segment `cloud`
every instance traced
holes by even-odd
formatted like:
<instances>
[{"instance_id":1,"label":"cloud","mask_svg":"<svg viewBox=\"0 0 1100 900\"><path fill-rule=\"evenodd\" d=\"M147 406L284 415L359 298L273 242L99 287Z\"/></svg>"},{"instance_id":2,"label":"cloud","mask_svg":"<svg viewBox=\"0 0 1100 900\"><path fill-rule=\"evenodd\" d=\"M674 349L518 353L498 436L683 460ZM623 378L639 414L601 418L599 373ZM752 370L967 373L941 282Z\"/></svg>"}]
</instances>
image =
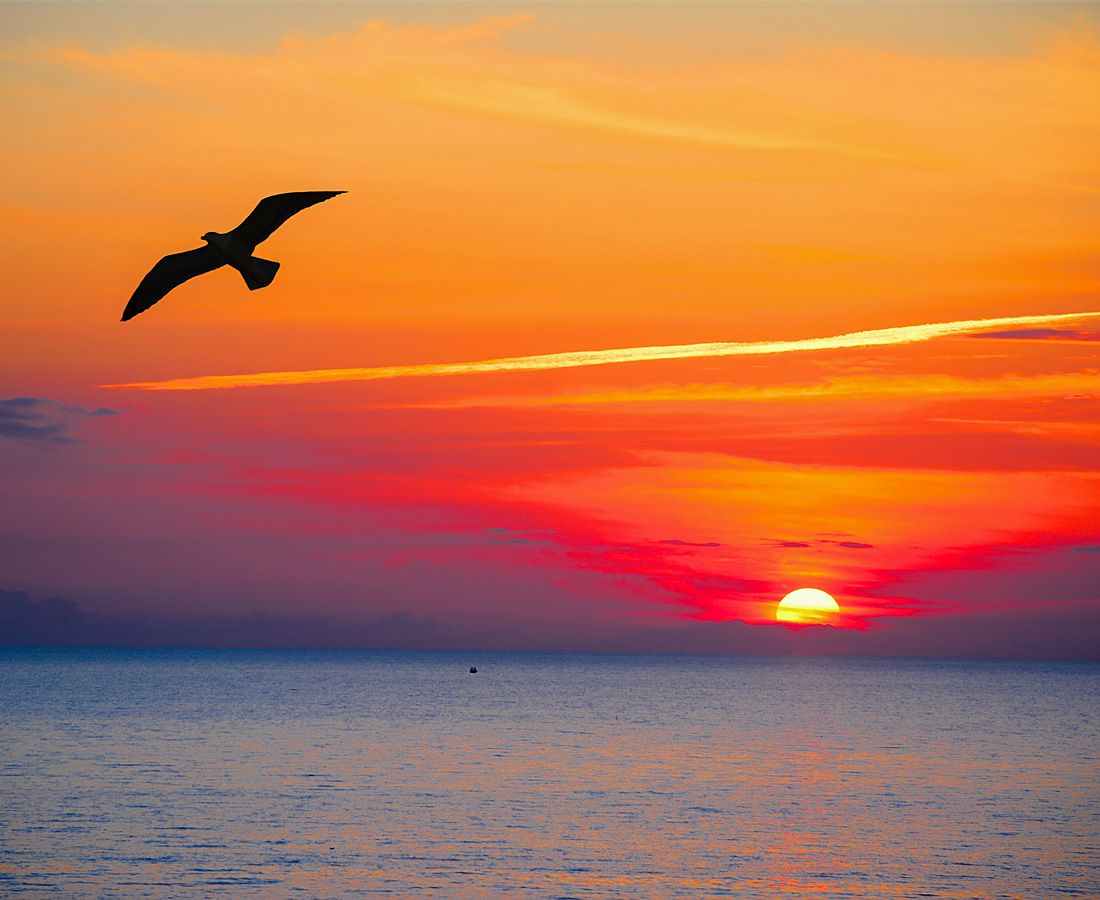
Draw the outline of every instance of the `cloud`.
<instances>
[{"instance_id":1,"label":"cloud","mask_svg":"<svg viewBox=\"0 0 1100 900\"><path fill-rule=\"evenodd\" d=\"M1036 659L1100 659L1100 611L1093 606L1078 605L1066 608L1057 616L1045 610L984 611L975 615L902 617L864 631L815 626L794 630L778 625L751 625L740 622L691 623L679 628L643 628L624 634L617 644L620 650L638 652L674 652L729 655L785 655L956 658L977 659L1031 658Z\"/></svg>"},{"instance_id":2,"label":"cloud","mask_svg":"<svg viewBox=\"0 0 1100 900\"><path fill-rule=\"evenodd\" d=\"M28 643L64 641L66 637L77 632L85 620L76 604L58 596L43 598L34 602L26 592L0 590L0 645Z\"/></svg>"},{"instance_id":3,"label":"cloud","mask_svg":"<svg viewBox=\"0 0 1100 900\"><path fill-rule=\"evenodd\" d=\"M448 649L453 650L545 650L742 655L761 654L995 658L1100 658L1100 612L1093 606L1070 607L1057 617L1044 610L983 611L977 614L902 618L864 632L819 626L793 629L774 624L752 625L737 621L677 622L610 633L574 631L572 637L549 644L538 629L509 626L487 629L448 626L436 620L400 613L365 622L335 617L292 617L258 613L240 616L165 617L108 615L87 611L61 596L32 600L26 592L0 590L0 646L47 646Z\"/></svg>"},{"instance_id":4,"label":"cloud","mask_svg":"<svg viewBox=\"0 0 1100 900\"><path fill-rule=\"evenodd\" d=\"M496 535L488 540L488 544L502 545L544 546L552 543L549 537L556 533L556 529L517 529L499 526L492 526L485 529L489 534Z\"/></svg>"},{"instance_id":5,"label":"cloud","mask_svg":"<svg viewBox=\"0 0 1100 900\"><path fill-rule=\"evenodd\" d=\"M1034 329L1021 329L978 333L968 336L977 338L990 339L1033 340L1045 340L1084 343L1100 342L1100 332L1047 328L1038 328Z\"/></svg>"},{"instance_id":6,"label":"cloud","mask_svg":"<svg viewBox=\"0 0 1100 900\"><path fill-rule=\"evenodd\" d=\"M718 542L711 541L709 542L693 542L676 539L665 539L657 542L661 544L677 546L704 548L714 548L722 545Z\"/></svg>"},{"instance_id":7,"label":"cloud","mask_svg":"<svg viewBox=\"0 0 1100 900\"><path fill-rule=\"evenodd\" d=\"M0 646L264 647L372 647L405 648L456 647L477 640L478 631L466 632L443 625L438 620L399 613L363 623L328 616L296 617L273 615L261 612L248 615L180 617L102 614L83 610L75 603L59 596L32 600L26 592L0 590Z\"/></svg>"},{"instance_id":8,"label":"cloud","mask_svg":"<svg viewBox=\"0 0 1100 900\"><path fill-rule=\"evenodd\" d=\"M1074 553L1078 548L1056 543L1048 536L1019 534L1012 543L947 547L928 557L920 567L892 566L873 572L865 586L867 594L885 599L901 597L916 601L949 620L996 613L1063 619L1072 609L1085 609L1100 613L1097 603L1097 586L1100 582L1100 560L1087 553ZM1083 527L1095 530L1091 522Z\"/></svg>"},{"instance_id":9,"label":"cloud","mask_svg":"<svg viewBox=\"0 0 1100 900\"><path fill-rule=\"evenodd\" d=\"M525 120L549 125L598 130L640 138L664 140L737 151L806 152L917 166L944 165L944 160L921 148L884 146L882 142L839 140L815 133L802 122L800 127L764 125L746 127L743 122L705 123L663 114L642 113L625 108L631 98L621 96L610 102L582 96L580 87L503 77L485 73L475 75L450 73L444 78L420 75L416 80L392 80L387 87L402 100L501 118ZM752 111L746 107L741 114L747 119Z\"/></svg>"},{"instance_id":10,"label":"cloud","mask_svg":"<svg viewBox=\"0 0 1100 900\"><path fill-rule=\"evenodd\" d=\"M811 541L787 540L773 541L770 545L781 548L808 548L815 544L824 544L851 549L873 549L875 545L851 540L840 540L825 538L818 538Z\"/></svg>"},{"instance_id":11,"label":"cloud","mask_svg":"<svg viewBox=\"0 0 1100 900\"><path fill-rule=\"evenodd\" d=\"M373 405L368 408L451 409L507 407L517 408L583 406L681 406L685 404L722 404L737 403L767 405L782 401L818 403L833 400L894 398L919 402L959 398L990 399L1036 397L1086 397L1100 394L1099 370L1085 369L1077 372L980 378L941 374L881 376L857 375L828 378L818 382L764 385L717 383L671 384L581 393L529 394L506 396L471 396L385 406Z\"/></svg>"},{"instance_id":12,"label":"cloud","mask_svg":"<svg viewBox=\"0 0 1100 900\"><path fill-rule=\"evenodd\" d=\"M675 78L659 79L662 90L655 90L653 70L609 69L605 65L508 52L499 46L503 39L537 19L532 14L483 18L458 27L402 26L379 20L368 21L355 31L321 38L289 36L276 53L249 58L224 54L211 58L222 68L247 64L270 77L272 69L291 68L304 77L322 78L366 99L379 96L418 106L491 119L525 123L749 154L793 154L915 167L944 166L947 158L913 136L904 138L859 116L833 108L826 116L805 98L781 98L761 85L751 86L740 69L717 74L712 68L688 78L681 69ZM207 77L200 67L212 62L165 48L131 48L103 55L66 46L34 54L34 58L176 91L192 90ZM700 102L700 83L708 89Z\"/></svg>"},{"instance_id":13,"label":"cloud","mask_svg":"<svg viewBox=\"0 0 1100 900\"><path fill-rule=\"evenodd\" d=\"M89 411L79 407L66 406L51 400L32 397L15 397L0 400L0 437L44 447L52 447L79 442L69 434L75 419L82 417L101 417L119 414L117 410L102 407Z\"/></svg>"},{"instance_id":14,"label":"cloud","mask_svg":"<svg viewBox=\"0 0 1100 900\"><path fill-rule=\"evenodd\" d=\"M435 363L373 367L308 370L186 377L159 381L101 385L105 388L123 388L147 390L203 390L282 385L314 384L414 377L520 371L535 371L661 360L765 355L907 344L967 333L981 328L1100 317L1100 311L1004 317L903 326L861 331L819 338L746 342L722 342L565 352L454 363Z\"/></svg>"}]
</instances>

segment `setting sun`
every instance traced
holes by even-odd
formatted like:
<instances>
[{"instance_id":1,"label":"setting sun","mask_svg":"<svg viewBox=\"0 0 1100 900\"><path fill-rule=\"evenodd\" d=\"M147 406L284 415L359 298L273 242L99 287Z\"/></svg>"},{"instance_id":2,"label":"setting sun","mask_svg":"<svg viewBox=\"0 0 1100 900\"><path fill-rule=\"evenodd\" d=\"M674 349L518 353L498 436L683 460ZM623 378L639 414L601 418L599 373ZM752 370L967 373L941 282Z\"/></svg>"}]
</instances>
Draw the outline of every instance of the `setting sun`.
<instances>
[{"instance_id":1,"label":"setting sun","mask_svg":"<svg viewBox=\"0 0 1100 900\"><path fill-rule=\"evenodd\" d=\"M776 621L794 624L832 624L835 617L841 610L837 602L828 592L813 588L801 588L788 593L776 606Z\"/></svg>"}]
</instances>

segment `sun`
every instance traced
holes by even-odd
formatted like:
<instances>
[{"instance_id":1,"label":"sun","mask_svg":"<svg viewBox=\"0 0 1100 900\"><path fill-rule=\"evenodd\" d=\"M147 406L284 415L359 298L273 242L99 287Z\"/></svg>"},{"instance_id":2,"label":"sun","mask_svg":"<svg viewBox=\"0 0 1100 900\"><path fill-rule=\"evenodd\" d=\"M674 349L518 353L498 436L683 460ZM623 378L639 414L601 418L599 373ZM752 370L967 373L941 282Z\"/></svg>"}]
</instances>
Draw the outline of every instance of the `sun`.
<instances>
[{"instance_id":1,"label":"sun","mask_svg":"<svg viewBox=\"0 0 1100 900\"><path fill-rule=\"evenodd\" d=\"M777 621L792 624L832 624L840 609L836 600L827 592L814 588L800 588L789 593L777 604L775 616Z\"/></svg>"}]
</instances>

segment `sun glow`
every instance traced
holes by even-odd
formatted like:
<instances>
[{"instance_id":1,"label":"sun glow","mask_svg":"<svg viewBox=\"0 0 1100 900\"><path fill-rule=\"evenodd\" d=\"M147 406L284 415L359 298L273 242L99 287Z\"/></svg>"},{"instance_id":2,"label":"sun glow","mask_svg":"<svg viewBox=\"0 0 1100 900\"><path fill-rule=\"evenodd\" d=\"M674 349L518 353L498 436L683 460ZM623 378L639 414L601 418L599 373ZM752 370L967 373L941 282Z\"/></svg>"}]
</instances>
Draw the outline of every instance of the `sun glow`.
<instances>
[{"instance_id":1,"label":"sun glow","mask_svg":"<svg viewBox=\"0 0 1100 900\"><path fill-rule=\"evenodd\" d=\"M832 624L840 609L836 600L826 592L815 588L800 588L789 593L777 604L775 616L777 621L792 624Z\"/></svg>"}]
</instances>

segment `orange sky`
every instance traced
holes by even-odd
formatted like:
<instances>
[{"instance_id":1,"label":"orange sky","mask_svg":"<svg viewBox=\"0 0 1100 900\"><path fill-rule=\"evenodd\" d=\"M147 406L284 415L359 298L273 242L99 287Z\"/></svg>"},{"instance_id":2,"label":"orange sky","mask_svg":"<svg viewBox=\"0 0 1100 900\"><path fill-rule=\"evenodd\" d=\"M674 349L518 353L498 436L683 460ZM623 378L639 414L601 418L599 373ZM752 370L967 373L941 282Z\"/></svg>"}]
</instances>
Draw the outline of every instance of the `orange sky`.
<instances>
[{"instance_id":1,"label":"orange sky","mask_svg":"<svg viewBox=\"0 0 1100 900\"><path fill-rule=\"evenodd\" d=\"M0 6L0 102L7 125L0 150L1 398L36 398L0 408L5 589L64 595L104 613L330 615L365 623L400 613L424 622L439 643L724 649L717 622L770 623L774 602L795 586L823 587L839 599L852 642L843 651L952 652L963 620L1002 640L1000 652L1069 654L1099 601L1100 319L1100 299L1100 41L1094 9L1067 4L883 5L566 5L224 5L221 27L195 22L192 5L167 3L127 18L122 7ZM197 246L202 232L232 228L264 194L317 188L349 192L294 218L256 252L284 264L271 288L250 294L228 268L194 280L125 326L117 318L140 277L160 255ZM177 394L101 387L253 373L419 366L616 349L639 361L573 369L450 371L432 377L268 386ZM805 340L872 330L1019 317L1029 320L950 328L918 343L856 341L764 355L647 359L640 347ZM1029 615L1050 631L1029 651L1017 638L1037 632Z\"/></svg>"}]
</instances>

